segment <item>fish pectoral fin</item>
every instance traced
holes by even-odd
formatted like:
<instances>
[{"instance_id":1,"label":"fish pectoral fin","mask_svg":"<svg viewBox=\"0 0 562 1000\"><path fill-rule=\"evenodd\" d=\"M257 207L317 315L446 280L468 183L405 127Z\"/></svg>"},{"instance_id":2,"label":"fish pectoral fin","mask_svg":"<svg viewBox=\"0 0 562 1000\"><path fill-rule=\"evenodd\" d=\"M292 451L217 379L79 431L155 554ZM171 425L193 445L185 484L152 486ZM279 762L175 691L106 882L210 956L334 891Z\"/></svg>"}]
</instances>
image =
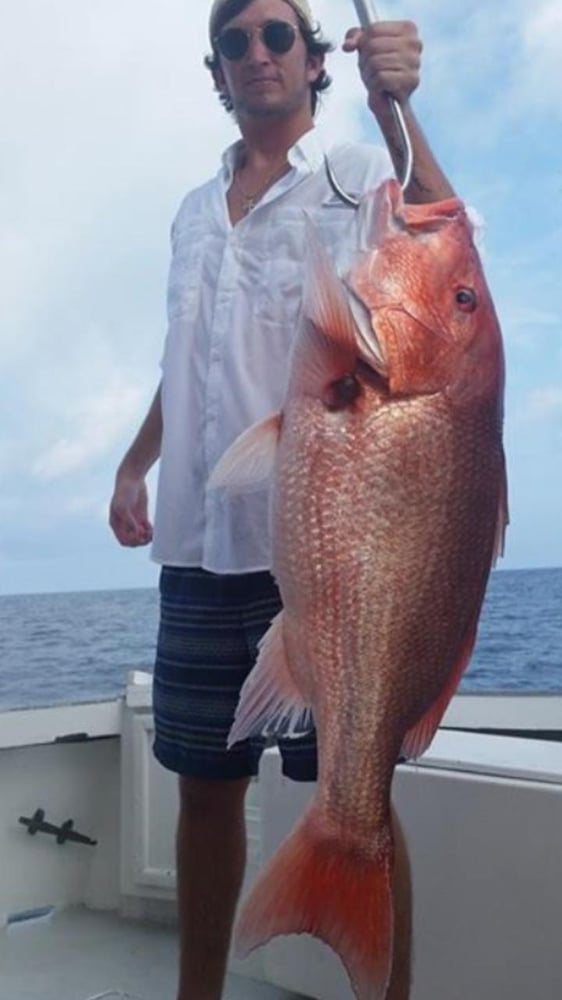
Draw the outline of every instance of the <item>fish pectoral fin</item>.
<instances>
[{"instance_id":1,"label":"fish pectoral fin","mask_svg":"<svg viewBox=\"0 0 562 1000\"><path fill-rule=\"evenodd\" d=\"M296 391L321 396L327 385L355 372L358 360L362 358L380 374L385 374L386 367L381 348L372 325L369 311L357 296L353 288L341 279L327 253L312 222L308 220L307 230L308 266L304 297L303 336L296 341L293 364L293 387Z\"/></svg>"},{"instance_id":2,"label":"fish pectoral fin","mask_svg":"<svg viewBox=\"0 0 562 1000\"><path fill-rule=\"evenodd\" d=\"M275 413L251 427L238 437L219 460L210 477L208 484L210 488L225 487L231 492L242 492L263 487L271 475L275 462L282 419L281 413Z\"/></svg>"},{"instance_id":3,"label":"fish pectoral fin","mask_svg":"<svg viewBox=\"0 0 562 1000\"><path fill-rule=\"evenodd\" d=\"M346 283L349 305L355 323L358 348L361 358L383 378L388 378L388 365L385 359L382 346L377 336L372 314L367 305L351 283L351 279L347 279Z\"/></svg>"},{"instance_id":4,"label":"fish pectoral fin","mask_svg":"<svg viewBox=\"0 0 562 1000\"><path fill-rule=\"evenodd\" d=\"M334 340L343 348L355 355L356 347L354 323L350 312L344 287L312 221L307 215L306 233L308 253L308 269L304 296L305 316L318 328L324 331L329 338Z\"/></svg>"},{"instance_id":5,"label":"fish pectoral fin","mask_svg":"<svg viewBox=\"0 0 562 1000\"><path fill-rule=\"evenodd\" d=\"M288 737L298 737L312 730L314 726L311 709L306 703L292 675L287 657L283 633L284 611L275 618L260 644L258 659L242 688L234 722L228 738L228 747L253 735L280 735Z\"/></svg>"},{"instance_id":6,"label":"fish pectoral fin","mask_svg":"<svg viewBox=\"0 0 562 1000\"><path fill-rule=\"evenodd\" d=\"M314 327L324 332L325 336L341 351L346 352L353 360L357 353L356 333L354 321L350 309L345 288L319 236L317 229L307 215L306 237L307 241L307 271L304 295L304 317Z\"/></svg>"},{"instance_id":7,"label":"fish pectoral fin","mask_svg":"<svg viewBox=\"0 0 562 1000\"><path fill-rule=\"evenodd\" d=\"M442 720L449 703L454 695L470 659L475 643L480 607L479 603L477 612L466 635L459 657L440 695L431 707L407 734L402 745L400 756L403 759L417 759L428 749Z\"/></svg>"}]
</instances>

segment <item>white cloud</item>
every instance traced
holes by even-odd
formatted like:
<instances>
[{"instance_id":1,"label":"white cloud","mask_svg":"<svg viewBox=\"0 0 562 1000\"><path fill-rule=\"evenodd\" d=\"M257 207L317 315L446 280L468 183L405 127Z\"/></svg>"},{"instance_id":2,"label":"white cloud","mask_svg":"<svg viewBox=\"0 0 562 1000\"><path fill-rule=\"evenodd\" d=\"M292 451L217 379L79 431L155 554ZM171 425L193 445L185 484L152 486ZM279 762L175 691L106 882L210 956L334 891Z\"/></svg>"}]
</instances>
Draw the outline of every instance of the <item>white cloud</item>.
<instances>
[{"instance_id":1,"label":"white cloud","mask_svg":"<svg viewBox=\"0 0 562 1000\"><path fill-rule=\"evenodd\" d=\"M562 416L562 388L559 386L552 386L537 391L530 396L529 403L529 408L539 417Z\"/></svg>"},{"instance_id":2,"label":"white cloud","mask_svg":"<svg viewBox=\"0 0 562 1000\"><path fill-rule=\"evenodd\" d=\"M423 112L424 120L430 124L448 122L455 131L457 146L471 157L480 149L490 150L501 141L505 149L518 135L512 130L529 126L529 115L542 116L546 128L562 115L562 106L559 95L562 84L562 5L559 0L536 0L532 5L525 0L511 0L507 3L494 3L492 14L490 5L477 0L467 0L460 6L447 0L418 0L410 15L419 23L424 44L422 88L416 101ZM390 2L386 9L398 17L404 15ZM526 151L532 161L532 148ZM509 162L503 166L509 173Z\"/></svg>"},{"instance_id":3,"label":"white cloud","mask_svg":"<svg viewBox=\"0 0 562 1000\"><path fill-rule=\"evenodd\" d=\"M521 304L513 308L506 304L502 312L504 322L512 329L521 328L525 330L541 328L547 331L554 330L559 331L562 326L562 315L554 312L546 310L530 305Z\"/></svg>"},{"instance_id":4,"label":"white cloud","mask_svg":"<svg viewBox=\"0 0 562 1000\"><path fill-rule=\"evenodd\" d=\"M562 116L562 106L560 100L560 91L562 87L562 5L559 0L544 0L528 7L522 22L521 29L524 57L519 76L514 85L514 92L521 104L535 110L549 113L556 117Z\"/></svg>"},{"instance_id":5,"label":"white cloud","mask_svg":"<svg viewBox=\"0 0 562 1000\"><path fill-rule=\"evenodd\" d=\"M140 386L117 382L98 395L87 397L67 409L65 414L66 432L35 461L32 473L41 480L54 480L89 466L102 457L111 453L115 445L119 442L137 414L143 398Z\"/></svg>"},{"instance_id":6,"label":"white cloud","mask_svg":"<svg viewBox=\"0 0 562 1000\"><path fill-rule=\"evenodd\" d=\"M63 509L66 514L73 515L88 515L92 514L103 521L107 521L107 502L100 503L99 497L88 494L77 494L69 496L65 499Z\"/></svg>"},{"instance_id":7,"label":"white cloud","mask_svg":"<svg viewBox=\"0 0 562 1000\"><path fill-rule=\"evenodd\" d=\"M518 424L526 424L538 422L551 423L558 426L562 431L562 387L550 385L539 387L526 395L516 419Z\"/></svg>"}]
</instances>

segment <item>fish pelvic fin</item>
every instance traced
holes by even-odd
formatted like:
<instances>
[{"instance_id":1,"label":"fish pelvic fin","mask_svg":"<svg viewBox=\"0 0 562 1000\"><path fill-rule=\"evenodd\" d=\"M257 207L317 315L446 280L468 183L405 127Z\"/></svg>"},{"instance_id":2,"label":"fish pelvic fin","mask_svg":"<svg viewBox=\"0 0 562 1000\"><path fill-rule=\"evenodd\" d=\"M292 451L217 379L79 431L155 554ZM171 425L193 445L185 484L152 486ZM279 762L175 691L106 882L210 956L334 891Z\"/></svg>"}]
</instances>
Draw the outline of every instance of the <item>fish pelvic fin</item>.
<instances>
[{"instance_id":1,"label":"fish pelvic fin","mask_svg":"<svg viewBox=\"0 0 562 1000\"><path fill-rule=\"evenodd\" d=\"M306 703L291 672L286 651L283 633L284 612L280 612L259 644L258 659L242 688L234 722L228 738L228 747L253 735L301 736L315 727L310 707Z\"/></svg>"},{"instance_id":2,"label":"fish pelvic fin","mask_svg":"<svg viewBox=\"0 0 562 1000\"><path fill-rule=\"evenodd\" d=\"M274 413L251 427L239 436L227 450L216 465L210 477L208 484L210 488L224 487L233 493L262 488L271 476L275 462L282 421L281 413Z\"/></svg>"},{"instance_id":3,"label":"fish pelvic fin","mask_svg":"<svg viewBox=\"0 0 562 1000\"><path fill-rule=\"evenodd\" d=\"M242 909L235 933L235 948L242 957L277 935L307 933L317 937L333 949L343 962L358 1000L385 1000L392 968L394 915L392 897L393 848L389 829L384 849L374 857L348 847L338 838L322 836L313 806L271 860L251 892Z\"/></svg>"}]
</instances>

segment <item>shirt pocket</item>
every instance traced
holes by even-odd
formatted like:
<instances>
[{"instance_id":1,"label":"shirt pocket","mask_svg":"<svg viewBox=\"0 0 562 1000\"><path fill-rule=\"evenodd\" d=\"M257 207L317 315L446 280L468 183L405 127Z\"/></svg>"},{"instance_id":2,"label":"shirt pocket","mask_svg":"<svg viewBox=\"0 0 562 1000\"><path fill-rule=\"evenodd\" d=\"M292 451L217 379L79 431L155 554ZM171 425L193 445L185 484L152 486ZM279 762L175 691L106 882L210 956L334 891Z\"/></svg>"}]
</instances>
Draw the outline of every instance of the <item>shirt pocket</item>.
<instances>
[{"instance_id":1,"label":"shirt pocket","mask_svg":"<svg viewBox=\"0 0 562 1000\"><path fill-rule=\"evenodd\" d=\"M302 300L303 288L303 265L305 252L306 218L303 209L295 207L281 211L276 219L274 213L268 226L264 247L264 258L262 264L262 278L257 304L258 317L269 325L295 324Z\"/></svg>"},{"instance_id":2,"label":"shirt pocket","mask_svg":"<svg viewBox=\"0 0 562 1000\"><path fill-rule=\"evenodd\" d=\"M172 321L196 307L201 288L201 282L206 240L206 228L203 220L196 220L186 225L172 231L172 255L169 273L167 301L168 319Z\"/></svg>"},{"instance_id":3,"label":"shirt pocket","mask_svg":"<svg viewBox=\"0 0 562 1000\"><path fill-rule=\"evenodd\" d=\"M345 203L332 191L324 200L315 213L314 220L321 241L334 265L334 269L341 275L346 274L357 251L358 245L357 216L357 209ZM350 191L351 196L359 198L359 194Z\"/></svg>"}]
</instances>

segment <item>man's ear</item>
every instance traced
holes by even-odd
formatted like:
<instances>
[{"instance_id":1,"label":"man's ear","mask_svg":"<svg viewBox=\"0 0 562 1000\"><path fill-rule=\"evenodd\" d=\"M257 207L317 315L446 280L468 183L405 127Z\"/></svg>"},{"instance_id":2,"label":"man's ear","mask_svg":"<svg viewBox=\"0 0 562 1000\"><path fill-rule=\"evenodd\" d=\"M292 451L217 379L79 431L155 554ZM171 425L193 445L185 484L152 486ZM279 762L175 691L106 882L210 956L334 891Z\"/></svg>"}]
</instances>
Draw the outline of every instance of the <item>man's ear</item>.
<instances>
[{"instance_id":1,"label":"man's ear","mask_svg":"<svg viewBox=\"0 0 562 1000\"><path fill-rule=\"evenodd\" d=\"M320 76L325 66L325 58L323 54L314 55L310 54L307 56L308 78L309 82L312 84L316 82Z\"/></svg>"},{"instance_id":2,"label":"man's ear","mask_svg":"<svg viewBox=\"0 0 562 1000\"><path fill-rule=\"evenodd\" d=\"M211 71L213 78L215 90L219 93L229 97L226 81L220 65L214 67Z\"/></svg>"}]
</instances>

